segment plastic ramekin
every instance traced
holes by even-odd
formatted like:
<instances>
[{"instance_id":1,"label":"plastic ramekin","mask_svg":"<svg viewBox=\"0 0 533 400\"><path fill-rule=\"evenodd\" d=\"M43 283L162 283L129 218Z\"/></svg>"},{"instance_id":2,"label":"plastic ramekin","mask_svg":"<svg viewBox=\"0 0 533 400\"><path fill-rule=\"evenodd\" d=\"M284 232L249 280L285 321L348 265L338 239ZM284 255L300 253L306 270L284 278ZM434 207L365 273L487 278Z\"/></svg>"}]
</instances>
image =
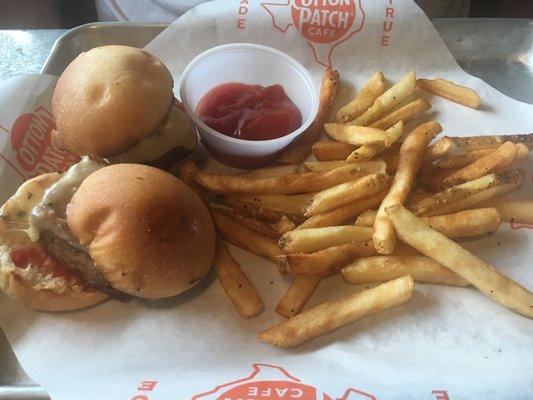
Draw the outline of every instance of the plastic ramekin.
<instances>
[{"instance_id":1,"label":"plastic ramekin","mask_svg":"<svg viewBox=\"0 0 533 400\"><path fill-rule=\"evenodd\" d=\"M213 156L223 163L242 168L255 167L269 163L287 146L309 127L316 115L319 103L318 92L309 73L306 68L290 56L276 49L261 45L246 43L234 43L214 47L200 54L191 61L182 73L180 85L180 96L186 111L196 126L203 142ZM214 87L227 82L237 82L249 84L258 84L266 86L280 83L288 96L300 110L302 117L302 125L296 130L286 136L269 140L253 141L230 137L213 130L200 120L195 113L197 105L203 96Z\"/></svg>"}]
</instances>

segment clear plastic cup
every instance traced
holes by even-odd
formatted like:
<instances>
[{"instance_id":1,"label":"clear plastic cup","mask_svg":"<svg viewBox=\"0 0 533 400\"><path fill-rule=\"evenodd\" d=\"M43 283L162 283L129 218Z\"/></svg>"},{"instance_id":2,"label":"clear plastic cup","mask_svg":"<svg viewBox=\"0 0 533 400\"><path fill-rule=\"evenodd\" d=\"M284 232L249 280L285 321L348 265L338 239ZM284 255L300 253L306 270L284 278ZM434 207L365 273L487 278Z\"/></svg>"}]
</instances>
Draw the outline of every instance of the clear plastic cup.
<instances>
[{"instance_id":1,"label":"clear plastic cup","mask_svg":"<svg viewBox=\"0 0 533 400\"><path fill-rule=\"evenodd\" d=\"M279 153L309 127L316 115L318 108L318 91L309 72L296 60L283 52L266 46L247 43L235 43L215 47L203 52L192 60L182 73L180 87L180 96L186 111L196 126L204 144L216 159L226 164L239 167L256 167L273 161ZM275 84L282 85L286 93L301 112L302 124L298 129L287 135L276 139L256 141L246 140L227 136L214 130L201 121L195 114L196 107L203 96L214 87L227 82L237 82L267 86Z\"/></svg>"}]
</instances>

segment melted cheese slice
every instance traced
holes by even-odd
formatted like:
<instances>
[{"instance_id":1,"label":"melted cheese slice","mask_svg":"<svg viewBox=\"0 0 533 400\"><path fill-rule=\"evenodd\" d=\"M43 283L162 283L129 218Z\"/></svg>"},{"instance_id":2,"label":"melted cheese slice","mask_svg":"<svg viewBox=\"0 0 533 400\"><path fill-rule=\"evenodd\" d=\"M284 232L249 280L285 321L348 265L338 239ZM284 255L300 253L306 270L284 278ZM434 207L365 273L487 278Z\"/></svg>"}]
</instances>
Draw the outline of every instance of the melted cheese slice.
<instances>
[{"instance_id":1,"label":"melted cheese slice","mask_svg":"<svg viewBox=\"0 0 533 400\"><path fill-rule=\"evenodd\" d=\"M196 148L197 138L196 131L192 122L188 116L180 110L172 106L165 120L159 129L145 138L135 146L109 159L110 163L147 163L158 159L174 148L182 147L188 150L193 150Z\"/></svg>"}]
</instances>

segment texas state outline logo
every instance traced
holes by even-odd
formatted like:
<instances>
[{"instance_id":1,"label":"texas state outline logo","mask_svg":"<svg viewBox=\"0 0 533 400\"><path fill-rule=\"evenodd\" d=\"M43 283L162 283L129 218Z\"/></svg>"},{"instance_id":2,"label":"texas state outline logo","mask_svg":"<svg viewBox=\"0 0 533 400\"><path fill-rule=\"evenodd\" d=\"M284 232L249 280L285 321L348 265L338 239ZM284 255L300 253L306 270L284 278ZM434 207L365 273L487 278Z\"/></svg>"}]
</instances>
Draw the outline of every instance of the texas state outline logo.
<instances>
[{"instance_id":1,"label":"texas state outline logo","mask_svg":"<svg viewBox=\"0 0 533 400\"><path fill-rule=\"evenodd\" d=\"M377 400L376 396L354 388L349 388L339 397L333 397L319 390L312 385L304 383L283 368L278 366L257 363L252 365L252 371L249 376L223 384L215 386L213 389L193 396L190 400Z\"/></svg>"},{"instance_id":2,"label":"texas state outline logo","mask_svg":"<svg viewBox=\"0 0 533 400\"><path fill-rule=\"evenodd\" d=\"M315 60L320 64L326 67L332 66L332 55L335 47L350 39L364 28L365 14L361 0L275 0L268 2L262 2L261 6L271 15L273 26L284 34L290 29L296 29L312 50Z\"/></svg>"}]
</instances>

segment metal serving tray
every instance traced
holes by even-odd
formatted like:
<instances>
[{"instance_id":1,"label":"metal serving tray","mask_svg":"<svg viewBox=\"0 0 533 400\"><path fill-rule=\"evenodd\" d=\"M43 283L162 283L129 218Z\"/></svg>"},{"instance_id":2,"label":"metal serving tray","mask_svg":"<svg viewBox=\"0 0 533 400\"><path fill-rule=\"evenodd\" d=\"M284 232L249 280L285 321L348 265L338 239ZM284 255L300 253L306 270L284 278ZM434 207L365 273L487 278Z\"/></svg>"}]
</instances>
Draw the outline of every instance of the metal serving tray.
<instances>
[{"instance_id":1,"label":"metal serving tray","mask_svg":"<svg viewBox=\"0 0 533 400\"><path fill-rule=\"evenodd\" d=\"M455 58L465 71L484 80L508 96L533 105L533 21L524 19L434 19L433 23ZM167 26L162 24L142 24L118 22L116 23L92 23L69 30L56 41L41 71L43 73L59 75L78 54L94 47L109 44L119 44L143 47ZM20 366L2 331L0 329L0 400L51 400L45 391L30 380Z\"/></svg>"}]
</instances>

